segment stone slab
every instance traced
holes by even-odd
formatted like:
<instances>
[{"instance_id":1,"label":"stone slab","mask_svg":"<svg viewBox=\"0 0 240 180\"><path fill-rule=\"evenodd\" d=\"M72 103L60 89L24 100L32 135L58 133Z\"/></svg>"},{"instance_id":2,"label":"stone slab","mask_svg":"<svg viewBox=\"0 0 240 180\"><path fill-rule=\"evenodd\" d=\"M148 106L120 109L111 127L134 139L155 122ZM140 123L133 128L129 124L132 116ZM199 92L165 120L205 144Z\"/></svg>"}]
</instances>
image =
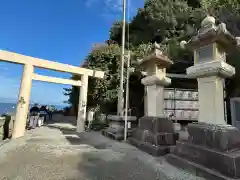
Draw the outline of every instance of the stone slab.
<instances>
[{"instance_id":1,"label":"stone slab","mask_svg":"<svg viewBox=\"0 0 240 180\"><path fill-rule=\"evenodd\" d=\"M125 116L112 115L108 115L107 118L108 120L115 121L125 121ZM127 119L129 121L135 121L138 119L134 116L128 116Z\"/></svg>"},{"instance_id":2,"label":"stone slab","mask_svg":"<svg viewBox=\"0 0 240 180\"><path fill-rule=\"evenodd\" d=\"M115 128L109 127L105 130L108 131L112 133L120 133L120 134L124 133L124 128L123 127Z\"/></svg>"},{"instance_id":3,"label":"stone slab","mask_svg":"<svg viewBox=\"0 0 240 180\"><path fill-rule=\"evenodd\" d=\"M133 135L134 138L139 141L146 142L153 145L157 146L162 145L173 145L177 142L176 141L175 137L176 138L173 133L154 133L150 131L147 130L138 129L134 130Z\"/></svg>"},{"instance_id":4,"label":"stone slab","mask_svg":"<svg viewBox=\"0 0 240 180\"><path fill-rule=\"evenodd\" d=\"M174 131L173 124L172 120L168 120L167 118L161 117L154 117L144 116L139 119L139 123L138 127L139 129L148 130L154 133L158 132L173 133Z\"/></svg>"},{"instance_id":5,"label":"stone slab","mask_svg":"<svg viewBox=\"0 0 240 180\"><path fill-rule=\"evenodd\" d=\"M123 121L111 121L110 120L109 125L118 126L124 126L125 122Z\"/></svg>"},{"instance_id":6,"label":"stone slab","mask_svg":"<svg viewBox=\"0 0 240 180\"><path fill-rule=\"evenodd\" d=\"M154 117L144 116L139 119L139 124L137 128L133 131L133 134L129 141L131 144L148 153L155 156L159 156L164 155L170 152L170 146L175 145L178 135L174 133L173 123L172 121L162 117Z\"/></svg>"},{"instance_id":7,"label":"stone slab","mask_svg":"<svg viewBox=\"0 0 240 180\"><path fill-rule=\"evenodd\" d=\"M193 123L188 125L189 140L194 144L204 146L211 149L215 149L222 152L226 151L230 151L234 149L240 148L240 131L235 127L228 125L214 125L202 123Z\"/></svg>"},{"instance_id":8,"label":"stone slab","mask_svg":"<svg viewBox=\"0 0 240 180\"><path fill-rule=\"evenodd\" d=\"M153 145L146 142L140 141L139 141L136 139L131 137L130 139L129 137L129 143L135 146L141 150L145 152L154 156L162 156L168 153L170 153L170 146L153 146Z\"/></svg>"},{"instance_id":9,"label":"stone slab","mask_svg":"<svg viewBox=\"0 0 240 180\"><path fill-rule=\"evenodd\" d=\"M121 134L112 133L108 131L104 130L102 132L103 135L109 138L119 141L124 139L124 136Z\"/></svg>"},{"instance_id":10,"label":"stone slab","mask_svg":"<svg viewBox=\"0 0 240 180\"><path fill-rule=\"evenodd\" d=\"M180 157L173 154L169 154L165 156L166 160L171 164L175 166L181 168L179 169L185 170L189 172L194 175L198 176L199 177L203 177L204 179L215 180L240 180L240 179L232 178L230 178L221 174L218 172L200 165L192 162Z\"/></svg>"},{"instance_id":11,"label":"stone slab","mask_svg":"<svg viewBox=\"0 0 240 180\"><path fill-rule=\"evenodd\" d=\"M106 130L102 130L102 134L107 137L118 141L124 140L124 133L114 132L108 130L110 129L104 129ZM127 134L127 137L130 137L132 135L132 131L130 129Z\"/></svg>"},{"instance_id":12,"label":"stone slab","mask_svg":"<svg viewBox=\"0 0 240 180\"><path fill-rule=\"evenodd\" d=\"M109 127L116 128L122 127L123 129L125 126L125 121L110 121L109 123ZM131 128L135 128L137 125L135 122L131 122Z\"/></svg>"},{"instance_id":13,"label":"stone slab","mask_svg":"<svg viewBox=\"0 0 240 180\"><path fill-rule=\"evenodd\" d=\"M107 137L109 137L115 140L123 140L124 138L125 121L125 117L124 116L112 115L108 115L107 118L110 122L109 123L109 127L106 129L102 131L102 134ZM131 122L131 128L128 128L128 136L129 138L132 134L132 129L136 127L137 126L136 123L137 123L136 118L135 116L128 116L127 120L129 121L127 122Z\"/></svg>"},{"instance_id":14,"label":"stone slab","mask_svg":"<svg viewBox=\"0 0 240 180\"><path fill-rule=\"evenodd\" d=\"M210 149L206 147L193 144L189 142L179 141L177 141L175 151L172 153L177 156L198 164L203 166L209 169L212 169L226 176L233 178L240 178L240 152L239 150L230 152L223 152L212 149Z\"/></svg>"}]
</instances>

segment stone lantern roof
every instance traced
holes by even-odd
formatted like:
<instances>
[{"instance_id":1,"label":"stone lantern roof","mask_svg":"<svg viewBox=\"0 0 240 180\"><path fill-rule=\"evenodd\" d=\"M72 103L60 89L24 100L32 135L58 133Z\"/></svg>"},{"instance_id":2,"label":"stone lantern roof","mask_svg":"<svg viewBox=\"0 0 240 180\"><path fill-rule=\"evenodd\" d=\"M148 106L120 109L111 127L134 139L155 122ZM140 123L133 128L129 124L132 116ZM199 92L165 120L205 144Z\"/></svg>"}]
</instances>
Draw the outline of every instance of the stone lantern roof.
<instances>
[{"instance_id":1,"label":"stone lantern roof","mask_svg":"<svg viewBox=\"0 0 240 180\"><path fill-rule=\"evenodd\" d=\"M154 64L158 65L163 68L165 68L173 64L173 61L170 60L166 54L166 53L161 50L160 45L155 42L152 47L152 50L141 60L139 60L139 64L144 67L148 66L150 64Z\"/></svg>"},{"instance_id":2,"label":"stone lantern roof","mask_svg":"<svg viewBox=\"0 0 240 180\"><path fill-rule=\"evenodd\" d=\"M188 44L191 48L195 49L215 42L219 43L220 45L226 48L228 47L226 46L235 47L239 45L240 45L240 41L239 37L235 37L227 30L226 25L225 23L221 23L218 25L216 25L216 21L214 17L210 16L207 16L201 23L201 27L198 32L197 35L193 36L189 43Z\"/></svg>"}]
</instances>

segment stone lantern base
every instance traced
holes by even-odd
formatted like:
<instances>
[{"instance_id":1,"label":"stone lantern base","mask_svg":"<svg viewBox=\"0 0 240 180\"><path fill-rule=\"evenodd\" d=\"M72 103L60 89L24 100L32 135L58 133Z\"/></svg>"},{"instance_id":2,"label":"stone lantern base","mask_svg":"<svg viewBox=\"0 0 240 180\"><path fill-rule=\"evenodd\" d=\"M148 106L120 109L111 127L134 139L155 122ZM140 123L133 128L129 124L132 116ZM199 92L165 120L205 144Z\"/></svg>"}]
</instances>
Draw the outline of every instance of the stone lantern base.
<instances>
[{"instance_id":1,"label":"stone lantern base","mask_svg":"<svg viewBox=\"0 0 240 180\"><path fill-rule=\"evenodd\" d=\"M170 152L170 147L176 143L177 136L174 132L173 126L173 122L170 120L165 119L167 118L151 117L145 116L141 118L140 117L138 126L133 132L133 134L131 138L129 138L129 142L133 145L146 152L152 155L157 156L164 155Z\"/></svg>"},{"instance_id":2,"label":"stone lantern base","mask_svg":"<svg viewBox=\"0 0 240 180\"><path fill-rule=\"evenodd\" d=\"M168 154L166 158L171 164L190 171L206 178L220 180L218 179L227 180L240 178L240 131L236 128L229 125L214 125L203 123L194 123L188 125L189 139L186 141L177 141L175 149L172 154Z\"/></svg>"},{"instance_id":3,"label":"stone lantern base","mask_svg":"<svg viewBox=\"0 0 240 180\"><path fill-rule=\"evenodd\" d=\"M115 140L124 140L124 136L125 122L125 117L114 115L108 115L107 118L109 122L109 127L103 130L102 129L102 134L107 137L111 138ZM135 116L128 116L128 122L132 123L131 124L131 127L128 127L128 131L127 137L130 137L132 135L132 131L136 126L137 121Z\"/></svg>"}]
</instances>

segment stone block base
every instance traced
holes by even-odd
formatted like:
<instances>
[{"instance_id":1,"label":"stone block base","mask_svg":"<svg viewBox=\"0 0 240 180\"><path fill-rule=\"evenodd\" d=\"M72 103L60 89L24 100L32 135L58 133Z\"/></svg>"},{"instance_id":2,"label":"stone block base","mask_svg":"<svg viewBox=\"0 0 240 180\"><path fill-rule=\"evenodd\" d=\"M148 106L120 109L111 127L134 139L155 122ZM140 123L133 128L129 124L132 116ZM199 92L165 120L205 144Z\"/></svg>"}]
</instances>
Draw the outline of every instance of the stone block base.
<instances>
[{"instance_id":1,"label":"stone block base","mask_svg":"<svg viewBox=\"0 0 240 180\"><path fill-rule=\"evenodd\" d=\"M124 117L114 115L110 115L107 117L110 122L109 125L109 127L103 130L102 133L105 136L115 140L124 140L124 136L125 122ZM131 128L128 129L128 132L127 137L130 137L132 134L132 129L137 126L135 124L136 120L136 117L132 116L128 116L128 121L131 122Z\"/></svg>"},{"instance_id":2,"label":"stone block base","mask_svg":"<svg viewBox=\"0 0 240 180\"><path fill-rule=\"evenodd\" d=\"M113 131L108 128L109 129L105 129L101 131L103 133L101 134L107 137L115 140L120 141L124 140L124 132L120 131L122 132L119 132ZM132 133L132 130L128 130L128 134L127 137L131 137Z\"/></svg>"},{"instance_id":3,"label":"stone block base","mask_svg":"<svg viewBox=\"0 0 240 180\"><path fill-rule=\"evenodd\" d=\"M195 123L189 125L188 129L189 135L189 141L177 141L175 149L172 154L166 156L167 160L174 165L176 165L182 168L186 167L186 169L192 171L192 170L196 171L198 170L202 176L212 179L228 179L233 178L237 179L240 178L240 132L237 128L227 125L212 125L201 123ZM187 166L183 166L180 162L181 162Z\"/></svg>"},{"instance_id":4,"label":"stone block base","mask_svg":"<svg viewBox=\"0 0 240 180\"><path fill-rule=\"evenodd\" d=\"M174 133L173 128L173 122L164 118L148 117L144 117L140 118L138 127L133 131L133 134L131 138L129 138L129 142L133 145L146 152L150 154L155 156L159 156L164 155L170 152L170 147L175 144L177 136L178 135Z\"/></svg>"},{"instance_id":5,"label":"stone block base","mask_svg":"<svg viewBox=\"0 0 240 180\"><path fill-rule=\"evenodd\" d=\"M145 152L154 156L162 156L168 153L170 153L170 146L155 146L146 142L141 141L137 141L139 140L133 138L129 138L129 143L135 146L141 150Z\"/></svg>"}]
</instances>

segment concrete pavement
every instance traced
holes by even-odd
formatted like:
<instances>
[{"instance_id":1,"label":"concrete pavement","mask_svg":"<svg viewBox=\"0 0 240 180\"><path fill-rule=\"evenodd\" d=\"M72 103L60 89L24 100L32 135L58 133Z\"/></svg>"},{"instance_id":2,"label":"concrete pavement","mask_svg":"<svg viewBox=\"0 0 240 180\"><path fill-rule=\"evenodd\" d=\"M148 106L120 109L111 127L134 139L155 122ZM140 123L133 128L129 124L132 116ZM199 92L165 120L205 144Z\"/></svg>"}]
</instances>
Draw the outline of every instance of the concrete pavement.
<instances>
[{"instance_id":1,"label":"concrete pavement","mask_svg":"<svg viewBox=\"0 0 240 180\"><path fill-rule=\"evenodd\" d=\"M138 149L128 144L118 142L105 138L97 132L88 132L84 133L79 136L75 135L75 126L67 123L56 123L30 131L28 131L25 137L14 140L2 145L0 148L0 179L5 180L158 180L187 180L202 180L203 178L197 177L174 167L169 164L162 158L155 158L138 150Z\"/></svg>"}]
</instances>

